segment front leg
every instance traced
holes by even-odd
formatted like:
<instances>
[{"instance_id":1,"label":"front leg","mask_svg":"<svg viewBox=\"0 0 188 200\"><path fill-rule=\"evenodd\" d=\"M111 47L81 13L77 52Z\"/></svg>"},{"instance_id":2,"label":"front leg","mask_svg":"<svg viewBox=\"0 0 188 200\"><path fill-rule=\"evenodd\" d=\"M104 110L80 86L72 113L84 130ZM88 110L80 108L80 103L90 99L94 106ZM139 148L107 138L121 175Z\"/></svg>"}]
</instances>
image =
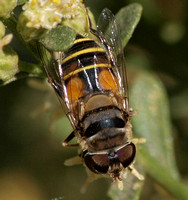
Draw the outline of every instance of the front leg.
<instances>
[{"instance_id":1,"label":"front leg","mask_svg":"<svg viewBox=\"0 0 188 200\"><path fill-rule=\"evenodd\" d=\"M70 133L72 134L69 134L67 138L66 138L62 144L63 147L76 147L80 145L78 143L74 144L69 144L69 143L75 136L74 132L74 131Z\"/></svg>"},{"instance_id":2,"label":"front leg","mask_svg":"<svg viewBox=\"0 0 188 200\"><path fill-rule=\"evenodd\" d=\"M126 168L128 172L129 172L139 179L140 180L144 180L144 176L139 173L133 166L132 164L131 166L129 166Z\"/></svg>"}]
</instances>

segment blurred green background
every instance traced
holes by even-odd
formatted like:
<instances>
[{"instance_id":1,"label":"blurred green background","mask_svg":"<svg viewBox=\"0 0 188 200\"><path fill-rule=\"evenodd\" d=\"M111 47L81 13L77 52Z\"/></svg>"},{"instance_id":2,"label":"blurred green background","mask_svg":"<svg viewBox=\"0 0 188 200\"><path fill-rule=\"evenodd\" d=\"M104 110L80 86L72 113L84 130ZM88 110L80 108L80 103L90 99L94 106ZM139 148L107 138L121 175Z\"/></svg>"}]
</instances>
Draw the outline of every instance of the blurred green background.
<instances>
[{"instance_id":1,"label":"blurred green background","mask_svg":"<svg viewBox=\"0 0 188 200\"><path fill-rule=\"evenodd\" d=\"M17 200L50 199L57 197L63 197L63 199L76 199L80 200L109 199L106 195L110 181L107 179L100 179L90 185L85 195L80 194L79 190L87 177L84 167L82 166L67 167L63 165L65 160L77 154L77 149L62 148L61 143L66 136L72 131L69 123L65 116L56 119L59 114L63 114L58 101L45 80L35 79L20 80L0 88L0 130L1 134L0 147L0 199L5 200L13 199ZM187 32L188 22L188 2L185 0L140 0L136 1L130 0L87 0L86 2L97 19L103 8L107 7L115 14L118 10L130 3L137 2L143 6L143 15L139 24L125 50L128 72L130 71L132 66L150 71L156 74L163 83L167 91L169 100L175 151L175 155L179 171L184 181L187 182L188 154L188 76L188 36ZM173 199L162 189L147 177L141 199ZM19 50L19 56L26 61L31 61L30 57L23 49L19 49L19 45L15 43L14 48ZM131 187L128 182L124 189L130 191ZM128 76L131 88L131 79L135 74ZM61 130L62 123L65 124L65 131Z\"/></svg>"}]
</instances>

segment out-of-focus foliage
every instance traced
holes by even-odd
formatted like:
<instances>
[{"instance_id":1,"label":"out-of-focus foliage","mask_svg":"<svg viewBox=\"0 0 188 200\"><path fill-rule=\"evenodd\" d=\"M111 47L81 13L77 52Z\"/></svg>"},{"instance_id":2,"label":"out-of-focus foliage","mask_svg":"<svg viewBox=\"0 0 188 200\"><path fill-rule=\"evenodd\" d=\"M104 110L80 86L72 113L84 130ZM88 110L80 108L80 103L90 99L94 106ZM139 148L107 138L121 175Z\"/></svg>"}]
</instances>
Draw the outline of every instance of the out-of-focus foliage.
<instances>
[{"instance_id":1,"label":"out-of-focus foliage","mask_svg":"<svg viewBox=\"0 0 188 200\"><path fill-rule=\"evenodd\" d=\"M131 175L125 180L125 190L121 193L113 186L108 194L114 199L150 199L154 200L175 199L164 190L165 188L179 199L184 199L188 197L184 193L187 187L181 184L187 181L188 157L187 135L188 125L188 81L187 77L188 71L188 62L187 58L188 46L187 36L188 4L186 0L141 0L99 0L85 0L96 20L102 9L106 7L116 14L121 26L123 36L123 45L127 44L125 51L128 76L130 99L130 106L137 110L138 114L132 119L134 136L147 138L146 144L137 145L137 153L136 166L139 171L145 174L146 182L140 182ZM32 199L108 199L107 192L110 182L106 179L98 180L90 185L85 196L79 193L80 187L86 179L86 174L82 166L68 168L63 165L64 160L77 154L77 149L62 149L61 143L71 131L70 123L60 110L56 97L44 80L39 81L23 79L0 88L0 122L1 132L0 153L1 157L0 186L0 199ZM1 85L25 77L35 76L44 77L42 65L38 63L34 41L26 42L19 35L19 31L25 30L26 35L28 30L16 27L17 21L15 17L7 18L14 8L14 1L9 2L13 2L3 16L2 21L14 35L11 45L11 52L17 52L9 61L17 63L17 53L20 61L12 70L6 69L10 77L3 79L0 70ZM131 5L142 5L122 14L118 11L130 3L140 3ZM132 37L134 27L130 26L138 23L140 13L136 12L142 7L143 11L141 20ZM1 39L5 35L4 27L0 24ZM47 31L35 32L39 38ZM5 5L10 1L0 1L0 7ZM16 7L15 12L18 17L20 9ZM22 0L17 3L22 4L26 2ZM7 63L12 66L11 62Z\"/></svg>"}]
</instances>

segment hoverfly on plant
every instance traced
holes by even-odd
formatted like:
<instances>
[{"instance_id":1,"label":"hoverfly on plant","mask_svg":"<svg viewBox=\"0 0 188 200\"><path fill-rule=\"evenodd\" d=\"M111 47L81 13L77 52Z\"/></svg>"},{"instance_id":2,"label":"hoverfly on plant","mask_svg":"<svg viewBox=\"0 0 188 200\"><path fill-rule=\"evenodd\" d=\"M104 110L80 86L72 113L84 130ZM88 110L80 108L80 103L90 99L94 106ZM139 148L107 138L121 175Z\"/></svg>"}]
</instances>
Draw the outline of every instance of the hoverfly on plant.
<instances>
[{"instance_id":1,"label":"hoverfly on plant","mask_svg":"<svg viewBox=\"0 0 188 200\"><path fill-rule=\"evenodd\" d=\"M89 176L87 183L89 183L100 175L109 175L114 181L118 180L120 189L122 189L122 177L125 171L129 171L140 179L144 177L138 173L132 165L136 154L136 148L132 138L132 126L130 122L130 118L133 113L129 111L128 88L124 54L120 37L120 32L115 17L110 10L104 9L99 18L96 31L92 27L88 16L88 22L90 31L96 39L84 36L78 33L72 47L65 52L56 52L56 58L52 59L48 62L43 57L44 66L48 76L48 80L54 89L73 128L73 132L68 136L62 144L65 147L80 146L80 152L78 156L65 161L65 165L72 165L82 163L86 166ZM74 145L69 143L75 136L78 142ZM53 52L47 52L53 57Z\"/></svg>"}]
</instances>

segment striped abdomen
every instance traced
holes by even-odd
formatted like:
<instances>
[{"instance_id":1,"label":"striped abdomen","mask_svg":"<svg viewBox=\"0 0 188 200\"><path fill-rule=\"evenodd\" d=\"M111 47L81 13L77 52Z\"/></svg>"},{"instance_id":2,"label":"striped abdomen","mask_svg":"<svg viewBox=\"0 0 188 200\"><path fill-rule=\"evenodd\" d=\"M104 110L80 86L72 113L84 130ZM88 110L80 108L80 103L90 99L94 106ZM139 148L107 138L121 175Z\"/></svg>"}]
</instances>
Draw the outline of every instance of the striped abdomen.
<instances>
[{"instance_id":1,"label":"striped abdomen","mask_svg":"<svg viewBox=\"0 0 188 200\"><path fill-rule=\"evenodd\" d=\"M118 90L118 82L112 70L111 63L105 50L98 45L94 40L88 38L84 38L79 36L75 41L73 45L66 53L66 57L62 61L62 65L65 83L66 84L67 92L70 103L74 103L80 98L91 94L95 94L100 93L106 90Z\"/></svg>"},{"instance_id":2,"label":"striped abdomen","mask_svg":"<svg viewBox=\"0 0 188 200\"><path fill-rule=\"evenodd\" d=\"M126 143L127 141L126 131L125 127L128 119L125 119L120 110L115 106L109 106L98 109L96 109L90 113L84 116L83 121L82 119L81 125L83 128L83 132L82 130L81 136L84 137L87 143L88 149L91 152L98 151L106 149L110 149Z\"/></svg>"}]
</instances>

